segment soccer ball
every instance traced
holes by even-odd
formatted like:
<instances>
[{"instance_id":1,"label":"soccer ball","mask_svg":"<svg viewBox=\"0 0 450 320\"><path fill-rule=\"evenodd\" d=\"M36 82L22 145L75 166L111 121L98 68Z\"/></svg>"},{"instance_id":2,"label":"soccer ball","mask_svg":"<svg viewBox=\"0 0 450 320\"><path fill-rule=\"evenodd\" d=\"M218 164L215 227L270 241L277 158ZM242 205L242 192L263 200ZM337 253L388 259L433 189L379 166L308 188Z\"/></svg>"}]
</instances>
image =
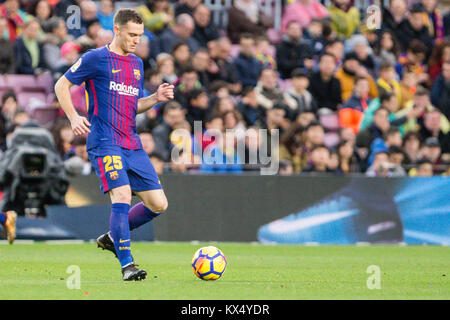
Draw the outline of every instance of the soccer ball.
<instances>
[{"instance_id":1,"label":"soccer ball","mask_svg":"<svg viewBox=\"0 0 450 320\"><path fill-rule=\"evenodd\" d=\"M207 247L203 247L197 250L194 255L192 261L192 266L194 274L199 278L203 280L216 280L220 278L223 274L226 269L227 263L226 257L224 255L221 250L213 246L209 246Z\"/></svg>"}]
</instances>

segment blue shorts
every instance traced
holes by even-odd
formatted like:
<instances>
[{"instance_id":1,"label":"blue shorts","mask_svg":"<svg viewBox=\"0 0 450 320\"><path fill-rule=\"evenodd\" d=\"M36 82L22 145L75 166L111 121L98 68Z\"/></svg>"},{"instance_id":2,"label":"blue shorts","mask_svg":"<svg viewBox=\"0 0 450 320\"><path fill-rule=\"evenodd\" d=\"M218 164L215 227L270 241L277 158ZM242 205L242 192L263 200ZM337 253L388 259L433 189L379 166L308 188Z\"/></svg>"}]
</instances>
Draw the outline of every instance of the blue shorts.
<instances>
[{"instance_id":1,"label":"blue shorts","mask_svg":"<svg viewBox=\"0 0 450 320\"><path fill-rule=\"evenodd\" d=\"M125 149L119 146L102 146L88 150L88 155L98 177L99 177L101 190L105 193L112 189L125 185L130 185L132 191L144 191L149 190L162 189L158 176L147 154L143 149L135 150L131 150Z\"/></svg>"}]
</instances>

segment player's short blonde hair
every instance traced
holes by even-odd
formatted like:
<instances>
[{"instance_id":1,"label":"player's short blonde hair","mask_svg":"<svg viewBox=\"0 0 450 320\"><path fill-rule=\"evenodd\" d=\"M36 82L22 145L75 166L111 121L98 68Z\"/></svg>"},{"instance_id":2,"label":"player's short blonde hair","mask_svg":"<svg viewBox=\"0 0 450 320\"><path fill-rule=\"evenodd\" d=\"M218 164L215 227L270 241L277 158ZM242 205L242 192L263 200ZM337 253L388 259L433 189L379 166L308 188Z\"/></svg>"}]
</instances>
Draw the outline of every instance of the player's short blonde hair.
<instances>
[{"instance_id":1,"label":"player's short blonde hair","mask_svg":"<svg viewBox=\"0 0 450 320\"><path fill-rule=\"evenodd\" d=\"M130 8L123 8L118 10L114 17L114 25L118 25L120 27L126 25L129 21L139 24L143 24L143 19L141 15L134 9Z\"/></svg>"}]
</instances>

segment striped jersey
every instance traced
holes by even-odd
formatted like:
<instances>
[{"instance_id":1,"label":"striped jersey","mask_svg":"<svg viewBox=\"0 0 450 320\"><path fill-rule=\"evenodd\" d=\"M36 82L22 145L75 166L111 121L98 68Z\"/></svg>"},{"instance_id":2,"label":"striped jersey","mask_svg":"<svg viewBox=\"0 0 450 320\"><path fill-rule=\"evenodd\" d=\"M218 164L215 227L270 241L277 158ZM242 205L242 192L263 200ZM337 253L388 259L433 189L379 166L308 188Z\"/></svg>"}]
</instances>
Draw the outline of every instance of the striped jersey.
<instances>
[{"instance_id":1,"label":"striped jersey","mask_svg":"<svg viewBox=\"0 0 450 320\"><path fill-rule=\"evenodd\" d=\"M65 73L65 77L72 83L78 85L85 83L86 97L88 109L88 119L91 125L87 140L87 149L103 146L116 145L126 149L142 149L142 144L136 132L136 117L138 100L143 94L143 77L144 73L142 60L134 54L123 56L112 52L107 45L101 48L90 50L82 55L80 59Z\"/></svg>"}]
</instances>

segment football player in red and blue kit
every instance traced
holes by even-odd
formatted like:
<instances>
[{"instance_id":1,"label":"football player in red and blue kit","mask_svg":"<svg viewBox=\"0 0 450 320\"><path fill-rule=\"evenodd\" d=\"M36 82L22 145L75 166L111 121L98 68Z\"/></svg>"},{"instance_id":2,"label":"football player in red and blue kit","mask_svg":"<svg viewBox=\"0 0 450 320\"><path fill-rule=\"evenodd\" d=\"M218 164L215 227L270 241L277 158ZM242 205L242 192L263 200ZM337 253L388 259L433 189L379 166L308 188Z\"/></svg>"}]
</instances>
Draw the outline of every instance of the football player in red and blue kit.
<instances>
[{"instance_id":1,"label":"football player in red and blue kit","mask_svg":"<svg viewBox=\"0 0 450 320\"><path fill-rule=\"evenodd\" d=\"M55 93L62 108L69 119L75 135L87 134L87 149L90 160L100 181L101 191L109 194L112 204L109 232L100 236L97 240L97 244L104 249L112 251L119 259L122 269L123 280L141 280L146 278L146 271L136 268L131 253L130 231L153 219L166 210L168 203L157 175L146 153L136 132L135 117L137 113L145 112L157 104L174 98L173 85L162 84L155 93L147 97L143 97L143 61L133 53L144 30L143 18L133 9L119 9L114 18L114 38L109 45L86 52L58 81L55 86ZM83 117L78 114L72 103L69 88L73 85L80 85L84 83L88 98L88 118ZM136 194L142 201L130 209L132 193Z\"/></svg>"}]
</instances>

